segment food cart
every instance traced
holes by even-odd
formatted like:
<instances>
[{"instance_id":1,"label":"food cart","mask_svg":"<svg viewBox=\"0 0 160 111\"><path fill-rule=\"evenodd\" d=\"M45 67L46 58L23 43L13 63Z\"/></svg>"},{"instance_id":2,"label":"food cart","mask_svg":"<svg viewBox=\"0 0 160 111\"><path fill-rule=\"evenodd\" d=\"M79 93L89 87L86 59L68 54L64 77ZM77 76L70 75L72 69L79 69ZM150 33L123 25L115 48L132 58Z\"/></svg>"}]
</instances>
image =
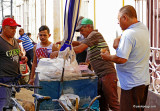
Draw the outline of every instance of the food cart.
<instances>
[{"instance_id":1,"label":"food cart","mask_svg":"<svg viewBox=\"0 0 160 111\"><path fill-rule=\"evenodd\" d=\"M58 99L59 99L61 95L66 94L73 94L78 95L80 99L79 104L79 110L82 110L88 107L88 106L92 100L93 99L97 96L97 85L98 79L97 81L97 76L95 76L94 72L93 72L88 69L86 70L81 70L81 72L82 72L80 76L74 76L70 77L64 76L64 81L62 82L58 77L47 80L45 78L43 79L39 77L39 79L38 83L41 87L42 85L42 89L39 89L37 93L41 95L48 96L49 96L52 98L51 100L43 102L40 106L40 110L55 110L53 111L63 110L58 102L53 102L52 99ZM96 111L98 111L99 107L99 103L98 100L96 100L91 107L93 109ZM39 73L36 73L38 78L39 74Z\"/></svg>"}]
</instances>

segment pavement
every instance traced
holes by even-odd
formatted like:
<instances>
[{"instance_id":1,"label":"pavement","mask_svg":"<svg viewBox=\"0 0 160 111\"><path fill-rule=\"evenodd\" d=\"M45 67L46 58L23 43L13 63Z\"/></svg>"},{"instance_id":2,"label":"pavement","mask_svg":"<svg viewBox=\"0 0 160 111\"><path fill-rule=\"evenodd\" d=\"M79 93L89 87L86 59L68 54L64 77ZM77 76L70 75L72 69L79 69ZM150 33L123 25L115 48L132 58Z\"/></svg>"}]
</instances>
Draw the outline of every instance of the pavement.
<instances>
[{"instance_id":1,"label":"pavement","mask_svg":"<svg viewBox=\"0 0 160 111\"><path fill-rule=\"evenodd\" d=\"M23 100L28 101L34 102L34 97L32 97L32 94L34 94L34 91L32 91L22 88L20 92L18 93L16 93L16 98L19 99Z\"/></svg>"}]
</instances>

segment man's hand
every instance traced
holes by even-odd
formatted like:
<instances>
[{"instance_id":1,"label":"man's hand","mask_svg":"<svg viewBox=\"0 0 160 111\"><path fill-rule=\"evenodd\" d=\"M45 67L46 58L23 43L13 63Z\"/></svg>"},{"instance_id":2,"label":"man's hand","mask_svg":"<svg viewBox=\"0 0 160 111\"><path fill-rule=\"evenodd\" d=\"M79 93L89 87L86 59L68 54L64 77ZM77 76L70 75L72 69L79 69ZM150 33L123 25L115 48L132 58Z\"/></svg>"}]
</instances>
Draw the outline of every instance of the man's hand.
<instances>
[{"instance_id":1,"label":"man's hand","mask_svg":"<svg viewBox=\"0 0 160 111\"><path fill-rule=\"evenodd\" d=\"M23 64L27 63L28 59L26 56L21 56L21 60Z\"/></svg>"},{"instance_id":2,"label":"man's hand","mask_svg":"<svg viewBox=\"0 0 160 111\"><path fill-rule=\"evenodd\" d=\"M89 63L85 62L80 62L79 65L85 65L89 66Z\"/></svg>"},{"instance_id":3,"label":"man's hand","mask_svg":"<svg viewBox=\"0 0 160 111\"><path fill-rule=\"evenodd\" d=\"M38 58L38 59L47 58L45 57L41 56L39 57Z\"/></svg>"},{"instance_id":4,"label":"man's hand","mask_svg":"<svg viewBox=\"0 0 160 111\"><path fill-rule=\"evenodd\" d=\"M105 60L107 61L111 61L118 64L122 64L127 62L127 59L118 57L119 56L114 55L110 55L110 54L107 50L105 53L101 53L101 57Z\"/></svg>"},{"instance_id":5,"label":"man's hand","mask_svg":"<svg viewBox=\"0 0 160 111\"><path fill-rule=\"evenodd\" d=\"M110 54L107 50L103 53L102 51L101 53L101 57L105 60L110 61Z\"/></svg>"},{"instance_id":6,"label":"man's hand","mask_svg":"<svg viewBox=\"0 0 160 111\"><path fill-rule=\"evenodd\" d=\"M59 52L60 51L55 51L50 54L50 58L53 59L57 57Z\"/></svg>"},{"instance_id":7,"label":"man's hand","mask_svg":"<svg viewBox=\"0 0 160 111\"><path fill-rule=\"evenodd\" d=\"M116 49L118 48L119 43L121 36L118 37L114 39L113 48Z\"/></svg>"},{"instance_id":8,"label":"man's hand","mask_svg":"<svg viewBox=\"0 0 160 111\"><path fill-rule=\"evenodd\" d=\"M17 40L18 43L23 42L22 40L18 39Z\"/></svg>"},{"instance_id":9,"label":"man's hand","mask_svg":"<svg viewBox=\"0 0 160 111\"><path fill-rule=\"evenodd\" d=\"M56 41L56 44L60 44L61 46L62 41L58 41L57 43Z\"/></svg>"},{"instance_id":10,"label":"man's hand","mask_svg":"<svg viewBox=\"0 0 160 111\"><path fill-rule=\"evenodd\" d=\"M30 85L34 85L34 79L30 79L29 82Z\"/></svg>"}]
</instances>

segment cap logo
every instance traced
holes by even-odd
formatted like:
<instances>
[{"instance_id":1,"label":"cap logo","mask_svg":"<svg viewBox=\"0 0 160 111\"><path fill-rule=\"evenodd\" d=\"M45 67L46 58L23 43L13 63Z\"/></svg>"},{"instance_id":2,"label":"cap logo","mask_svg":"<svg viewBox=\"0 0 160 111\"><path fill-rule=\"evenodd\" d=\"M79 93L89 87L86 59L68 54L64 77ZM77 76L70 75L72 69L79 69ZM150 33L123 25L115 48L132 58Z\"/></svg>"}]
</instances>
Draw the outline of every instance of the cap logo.
<instances>
[{"instance_id":1,"label":"cap logo","mask_svg":"<svg viewBox=\"0 0 160 111\"><path fill-rule=\"evenodd\" d=\"M13 23L13 21L10 21L10 23Z\"/></svg>"}]
</instances>

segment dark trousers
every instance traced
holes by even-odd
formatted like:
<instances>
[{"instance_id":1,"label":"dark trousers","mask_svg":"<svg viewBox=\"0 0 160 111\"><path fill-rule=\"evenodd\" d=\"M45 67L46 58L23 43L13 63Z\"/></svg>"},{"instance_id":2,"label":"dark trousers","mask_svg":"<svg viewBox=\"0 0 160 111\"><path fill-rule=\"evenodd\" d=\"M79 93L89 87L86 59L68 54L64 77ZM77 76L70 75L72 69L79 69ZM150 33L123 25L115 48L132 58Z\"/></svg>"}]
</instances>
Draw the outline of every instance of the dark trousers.
<instances>
[{"instance_id":1,"label":"dark trousers","mask_svg":"<svg viewBox=\"0 0 160 111\"><path fill-rule=\"evenodd\" d=\"M31 71L32 66L33 56L33 49L32 49L28 51L26 51L26 57L28 58L27 65L28 65Z\"/></svg>"},{"instance_id":2,"label":"dark trousers","mask_svg":"<svg viewBox=\"0 0 160 111\"><path fill-rule=\"evenodd\" d=\"M120 110L120 106L118 101L117 86L117 81L118 81L117 77L115 73L111 73L113 74L108 74L98 79L98 94L101 95L101 98L99 99L100 111L109 111L109 107L112 111L118 111Z\"/></svg>"},{"instance_id":3,"label":"dark trousers","mask_svg":"<svg viewBox=\"0 0 160 111\"><path fill-rule=\"evenodd\" d=\"M148 84L147 86L143 85L135 87L130 90L125 90L121 89L121 95L120 106L120 110L123 111L144 111L145 106L147 98L148 92Z\"/></svg>"}]
</instances>

